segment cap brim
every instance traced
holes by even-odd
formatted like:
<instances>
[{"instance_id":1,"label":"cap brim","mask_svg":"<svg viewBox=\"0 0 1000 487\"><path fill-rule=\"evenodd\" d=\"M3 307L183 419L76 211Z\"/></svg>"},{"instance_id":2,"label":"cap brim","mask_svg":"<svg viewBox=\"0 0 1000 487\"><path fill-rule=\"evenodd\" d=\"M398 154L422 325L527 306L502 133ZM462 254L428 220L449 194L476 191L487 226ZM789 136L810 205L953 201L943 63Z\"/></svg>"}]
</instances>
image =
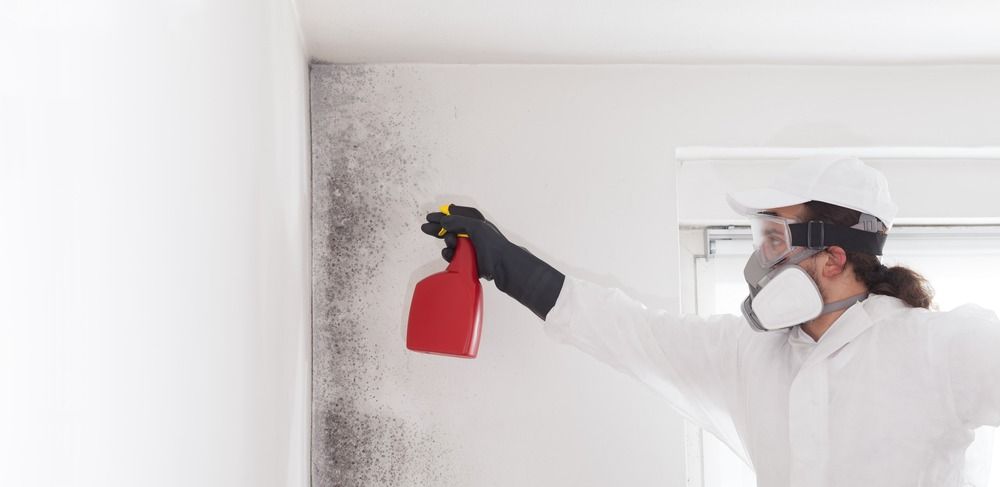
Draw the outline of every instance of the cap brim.
<instances>
[{"instance_id":1,"label":"cap brim","mask_svg":"<svg viewBox=\"0 0 1000 487\"><path fill-rule=\"evenodd\" d=\"M797 195L768 188L750 189L749 190L727 193L726 198L729 205L733 210L742 215L752 214L764 209L784 207L804 203L810 200Z\"/></svg>"}]
</instances>

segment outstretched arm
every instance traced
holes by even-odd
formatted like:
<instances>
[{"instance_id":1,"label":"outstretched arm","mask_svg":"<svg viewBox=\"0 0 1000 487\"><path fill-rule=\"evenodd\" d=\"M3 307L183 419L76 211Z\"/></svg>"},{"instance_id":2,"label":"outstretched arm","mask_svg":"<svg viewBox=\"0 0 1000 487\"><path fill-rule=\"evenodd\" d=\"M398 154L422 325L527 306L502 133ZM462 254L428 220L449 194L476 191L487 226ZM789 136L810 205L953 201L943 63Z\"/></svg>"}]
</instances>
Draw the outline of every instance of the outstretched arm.
<instances>
[{"instance_id":1,"label":"outstretched arm","mask_svg":"<svg viewBox=\"0 0 1000 487\"><path fill-rule=\"evenodd\" d=\"M974 304L966 304L941 315L945 319L933 329L939 335L933 340L944 345L945 370L952 402L959 420L970 428L986 425L1000 426L1000 321L995 312Z\"/></svg>"},{"instance_id":2,"label":"outstretched arm","mask_svg":"<svg viewBox=\"0 0 1000 487\"><path fill-rule=\"evenodd\" d=\"M621 291L562 274L524 249L510 242L474 208L451 205L445 211L429 214L421 230L444 239L448 245L441 254L449 262L459 233L467 233L475 248L481 277L495 280L498 288L518 300L545 321L544 327L548 335L558 341L575 347L648 386L667 399L679 412L715 435L739 452L742 448L732 418L738 384L738 339L749 329L741 316L722 314L704 318L696 315L680 315L662 310L650 309Z\"/></svg>"},{"instance_id":3,"label":"outstretched arm","mask_svg":"<svg viewBox=\"0 0 1000 487\"><path fill-rule=\"evenodd\" d=\"M738 353L739 338L743 333L752 332L739 315L719 314L704 318L697 315L681 315L664 310L652 309L618 289L567 276L562 292L544 325L548 335L558 342L569 344L643 383L662 396L684 416L716 436L746 458L735 429L733 414L739 407L736 397L739 390Z\"/></svg>"}]
</instances>

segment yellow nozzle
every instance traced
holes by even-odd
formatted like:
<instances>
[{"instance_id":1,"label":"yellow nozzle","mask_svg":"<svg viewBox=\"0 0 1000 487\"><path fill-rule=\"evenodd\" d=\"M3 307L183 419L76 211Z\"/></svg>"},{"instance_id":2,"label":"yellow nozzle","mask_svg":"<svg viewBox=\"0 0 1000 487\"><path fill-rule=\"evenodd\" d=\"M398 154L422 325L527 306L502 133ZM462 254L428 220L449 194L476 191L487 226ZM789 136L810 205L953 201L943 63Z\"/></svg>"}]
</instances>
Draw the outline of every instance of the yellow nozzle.
<instances>
[{"instance_id":1,"label":"yellow nozzle","mask_svg":"<svg viewBox=\"0 0 1000 487\"><path fill-rule=\"evenodd\" d=\"M451 204L444 204L438 209L443 213L450 216L449 208ZM439 231L438 236L444 236L448 231L443 227ZM463 237L468 239L469 235L464 233L457 234L458 237Z\"/></svg>"}]
</instances>

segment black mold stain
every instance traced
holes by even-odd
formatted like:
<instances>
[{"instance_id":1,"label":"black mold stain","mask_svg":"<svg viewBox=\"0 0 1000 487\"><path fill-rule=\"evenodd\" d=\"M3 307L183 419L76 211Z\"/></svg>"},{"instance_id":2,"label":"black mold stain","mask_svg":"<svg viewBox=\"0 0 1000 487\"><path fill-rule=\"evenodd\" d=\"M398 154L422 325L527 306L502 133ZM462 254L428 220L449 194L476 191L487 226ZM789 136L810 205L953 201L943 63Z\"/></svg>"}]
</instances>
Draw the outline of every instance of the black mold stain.
<instances>
[{"instance_id":1,"label":"black mold stain","mask_svg":"<svg viewBox=\"0 0 1000 487\"><path fill-rule=\"evenodd\" d=\"M387 265L383 256L392 242L399 242L403 231L412 231L423 216L413 194L428 157L416 153L412 116L396 104L410 95L393 80L402 66L316 65L311 69L313 264L313 353L312 480L313 486L438 485L446 484L445 448L422 426L393 415L390 410L378 404L380 379L387 373L380 351L370 338L372 330L396 325L376 322L374 310L386 306L377 299Z\"/></svg>"},{"instance_id":2,"label":"black mold stain","mask_svg":"<svg viewBox=\"0 0 1000 487\"><path fill-rule=\"evenodd\" d=\"M443 472L434 468L432 463L425 461L426 451L420 451L416 448L426 448L435 442L413 441L412 434L403 420L358 412L345 408L343 413L333 410L325 412L322 419L324 441L344 454L334 451L332 456L323 460L332 462L324 467L331 476L320 482L314 478L314 485L390 485L397 486L420 485L440 485L443 480L439 475Z\"/></svg>"}]
</instances>

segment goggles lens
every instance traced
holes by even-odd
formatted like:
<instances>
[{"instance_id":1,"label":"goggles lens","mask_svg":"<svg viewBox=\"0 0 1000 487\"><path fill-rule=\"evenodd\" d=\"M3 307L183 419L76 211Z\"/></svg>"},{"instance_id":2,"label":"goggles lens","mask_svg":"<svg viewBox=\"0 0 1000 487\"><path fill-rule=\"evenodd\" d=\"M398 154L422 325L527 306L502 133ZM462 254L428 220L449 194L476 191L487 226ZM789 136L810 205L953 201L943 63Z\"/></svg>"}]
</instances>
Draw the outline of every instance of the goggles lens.
<instances>
[{"instance_id":1,"label":"goggles lens","mask_svg":"<svg viewBox=\"0 0 1000 487\"><path fill-rule=\"evenodd\" d=\"M769 267L791 253L794 249L791 244L791 234L788 224L798 222L793 219L760 214L750 215L750 223L755 252L761 265L765 267Z\"/></svg>"}]
</instances>

